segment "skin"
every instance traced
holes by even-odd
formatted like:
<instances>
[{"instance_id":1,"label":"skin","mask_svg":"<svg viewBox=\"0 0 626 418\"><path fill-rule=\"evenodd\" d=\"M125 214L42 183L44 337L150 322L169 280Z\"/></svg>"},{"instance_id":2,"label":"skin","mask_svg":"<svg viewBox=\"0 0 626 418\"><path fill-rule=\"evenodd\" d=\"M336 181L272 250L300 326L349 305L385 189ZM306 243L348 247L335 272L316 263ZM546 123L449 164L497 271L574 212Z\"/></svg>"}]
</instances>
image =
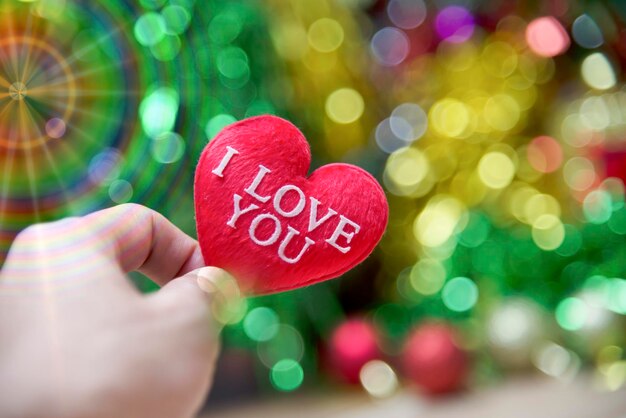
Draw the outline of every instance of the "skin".
<instances>
[{"instance_id":1,"label":"skin","mask_svg":"<svg viewBox=\"0 0 626 418\"><path fill-rule=\"evenodd\" d=\"M204 265L198 244L157 213L137 205L122 205L82 217L29 227L16 237L0 276L0 417L97 418L101 417L134 418L184 418L194 416L202 405L210 387L219 347L218 336L220 325L214 318L215 309L229 301L224 288L235 289L233 283L222 270ZM129 281L125 273L139 270L163 287L151 295L142 295Z\"/></svg>"}]
</instances>

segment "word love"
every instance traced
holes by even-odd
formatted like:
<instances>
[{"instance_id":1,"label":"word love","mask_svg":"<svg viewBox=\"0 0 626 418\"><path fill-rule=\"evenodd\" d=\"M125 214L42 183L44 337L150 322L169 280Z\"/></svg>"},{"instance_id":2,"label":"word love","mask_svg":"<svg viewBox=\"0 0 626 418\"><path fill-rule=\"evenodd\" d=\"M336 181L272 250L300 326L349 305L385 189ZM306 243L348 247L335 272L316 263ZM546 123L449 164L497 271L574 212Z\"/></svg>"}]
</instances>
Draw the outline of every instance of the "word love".
<instances>
[{"instance_id":1,"label":"word love","mask_svg":"<svg viewBox=\"0 0 626 418\"><path fill-rule=\"evenodd\" d=\"M263 165L259 163L257 173L248 186L243 190L242 194L234 193L233 198L233 212L226 225L236 230L240 219L244 216L253 216L248 232L251 240L256 244L264 247L273 245L280 241L277 252L280 259L291 264L297 263L312 245L317 243L307 235L328 222L338 220L333 232L324 241L344 255L351 250L350 244L354 237L361 230L361 226L329 207L323 216L319 215L320 201L311 196L307 198L301 188L292 184L285 184L276 191L273 197L262 192L265 178L271 175L272 171ZM226 170L231 163L241 153L231 146L226 146L226 152L220 163L211 173L223 179ZM308 206L308 226L305 231L298 231L287 223L283 224L277 215L287 220L303 215ZM259 204L264 204L271 201L275 214L262 212ZM263 223L269 225L271 232L268 237L258 231ZM245 203L243 194L251 197L255 203ZM294 241L294 237L303 235L299 245ZM289 200L297 202L291 207L286 207ZM291 194L298 200L287 198Z\"/></svg>"}]
</instances>

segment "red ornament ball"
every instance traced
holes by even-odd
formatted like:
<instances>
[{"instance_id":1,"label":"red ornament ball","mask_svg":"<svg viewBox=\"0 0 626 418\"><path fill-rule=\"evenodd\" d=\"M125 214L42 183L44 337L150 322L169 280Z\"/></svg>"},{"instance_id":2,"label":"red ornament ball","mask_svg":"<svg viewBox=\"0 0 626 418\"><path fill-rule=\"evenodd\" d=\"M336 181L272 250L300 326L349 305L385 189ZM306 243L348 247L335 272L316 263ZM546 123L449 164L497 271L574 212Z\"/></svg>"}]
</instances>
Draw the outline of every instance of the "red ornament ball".
<instances>
[{"instance_id":1,"label":"red ornament ball","mask_svg":"<svg viewBox=\"0 0 626 418\"><path fill-rule=\"evenodd\" d=\"M357 384L359 381L359 374L362 367L368 362L381 357L381 353L378 343L378 334L374 326L369 322L363 319L349 319L338 326L333 332L329 343L328 354L328 359L333 373L348 383Z\"/></svg>"},{"instance_id":2,"label":"red ornament ball","mask_svg":"<svg viewBox=\"0 0 626 418\"><path fill-rule=\"evenodd\" d=\"M457 334L451 326L443 323L426 323L419 326L410 333L405 345L402 359L405 373L410 380L426 393L432 395L446 394L460 389L464 384L469 368L469 359L464 350L459 347Z\"/></svg>"}]
</instances>

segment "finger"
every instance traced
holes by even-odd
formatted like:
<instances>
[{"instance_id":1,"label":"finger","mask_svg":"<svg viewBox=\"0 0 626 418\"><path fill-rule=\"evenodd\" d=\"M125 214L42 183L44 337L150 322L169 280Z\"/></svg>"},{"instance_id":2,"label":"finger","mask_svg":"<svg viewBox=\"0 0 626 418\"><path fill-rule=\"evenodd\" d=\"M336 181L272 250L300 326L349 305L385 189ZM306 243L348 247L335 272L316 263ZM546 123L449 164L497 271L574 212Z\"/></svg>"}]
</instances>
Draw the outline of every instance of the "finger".
<instances>
[{"instance_id":1,"label":"finger","mask_svg":"<svg viewBox=\"0 0 626 418\"><path fill-rule=\"evenodd\" d=\"M84 217L83 222L90 226L103 244L103 248L119 265L124 272L128 272L138 270L162 286L174 278L205 265L203 260L198 243L179 229L158 213L143 206L132 204L125 204L93 213Z\"/></svg>"},{"instance_id":2,"label":"finger","mask_svg":"<svg viewBox=\"0 0 626 418\"><path fill-rule=\"evenodd\" d=\"M200 389L197 399L189 401L190 414L184 416L192 416L191 411L197 412L211 384L220 345L219 333L222 327L213 314L212 309L220 298L220 284L230 279L223 270L213 267L206 267L188 273L181 277L172 280L157 292L145 296L143 300L152 315L148 316L154 321L154 329L158 331L158 339L163 341L164 335L167 340L162 342L171 348L166 351L173 354L172 363L176 362L179 371L196 382L194 386ZM185 365L191 365L185 373Z\"/></svg>"},{"instance_id":3,"label":"finger","mask_svg":"<svg viewBox=\"0 0 626 418\"><path fill-rule=\"evenodd\" d=\"M185 309L208 315L214 323L215 328L219 330L225 325L233 321L242 309L244 301L235 280L224 270L214 267L206 267L190 272L179 278L172 280L158 292L147 297L153 300L155 304L163 306L173 306L177 309L181 310Z\"/></svg>"}]
</instances>

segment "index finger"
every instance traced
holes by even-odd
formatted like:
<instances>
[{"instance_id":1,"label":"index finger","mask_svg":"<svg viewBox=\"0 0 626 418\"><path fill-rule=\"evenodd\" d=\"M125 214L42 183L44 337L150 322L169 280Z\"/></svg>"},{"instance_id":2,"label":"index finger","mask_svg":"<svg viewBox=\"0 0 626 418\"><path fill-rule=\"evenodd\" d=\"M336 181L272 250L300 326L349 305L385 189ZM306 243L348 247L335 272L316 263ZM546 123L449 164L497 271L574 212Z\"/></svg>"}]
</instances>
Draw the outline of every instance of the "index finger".
<instances>
[{"instance_id":1,"label":"index finger","mask_svg":"<svg viewBox=\"0 0 626 418\"><path fill-rule=\"evenodd\" d=\"M118 264L124 272L139 271L147 276L157 283L162 286L173 279L205 265L198 243L175 226L159 213L140 205L132 204L124 204L90 214L84 217L82 221L93 227L94 232L104 244L103 248Z\"/></svg>"}]
</instances>

